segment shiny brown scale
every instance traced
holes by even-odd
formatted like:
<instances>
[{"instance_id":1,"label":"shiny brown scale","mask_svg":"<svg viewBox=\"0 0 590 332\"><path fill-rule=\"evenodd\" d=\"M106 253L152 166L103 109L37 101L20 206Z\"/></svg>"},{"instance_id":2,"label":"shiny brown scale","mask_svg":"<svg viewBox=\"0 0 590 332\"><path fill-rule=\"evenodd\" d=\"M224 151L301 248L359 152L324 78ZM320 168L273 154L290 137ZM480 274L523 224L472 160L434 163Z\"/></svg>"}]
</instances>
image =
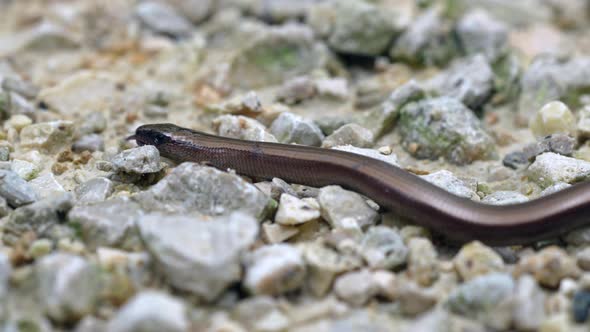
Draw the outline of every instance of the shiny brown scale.
<instances>
[{"instance_id":1,"label":"shiny brown scale","mask_svg":"<svg viewBox=\"0 0 590 332\"><path fill-rule=\"evenodd\" d=\"M456 196L423 180L416 176L382 161L342 151L303 146L239 140L211 135L169 124L154 124L139 127L133 137L141 145L147 144L156 146L162 155L177 162L189 161L206 163L223 170L234 169L237 173L252 177L269 179L278 177L288 182L308 185L317 187L336 184L366 195L383 207L443 234L451 240L466 241L477 239L492 245L523 244L560 235L577 227L590 224L590 183L579 184L554 194L525 203L501 206L487 205Z\"/></svg>"}]
</instances>

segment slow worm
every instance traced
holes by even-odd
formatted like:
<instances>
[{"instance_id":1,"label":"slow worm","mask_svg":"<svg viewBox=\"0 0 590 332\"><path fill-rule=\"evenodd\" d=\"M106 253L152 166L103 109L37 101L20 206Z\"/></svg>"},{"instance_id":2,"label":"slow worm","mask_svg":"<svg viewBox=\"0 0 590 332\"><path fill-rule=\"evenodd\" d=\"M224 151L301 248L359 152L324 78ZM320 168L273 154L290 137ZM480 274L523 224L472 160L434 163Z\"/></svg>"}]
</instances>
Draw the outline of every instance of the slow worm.
<instances>
[{"instance_id":1,"label":"slow worm","mask_svg":"<svg viewBox=\"0 0 590 332\"><path fill-rule=\"evenodd\" d=\"M524 244L557 236L581 226L590 224L590 183L579 184L556 193L524 203L500 206L489 205L456 196L406 171L379 160L343 151L304 146L242 140L216 136L168 124L152 124L139 127L131 138L141 145L153 145L159 150L161 155L177 162L189 161L202 162L223 170L234 169L237 173L256 178L269 179L277 177L289 182L318 187L329 185L339 185L367 196L383 207L420 225L430 228L452 240L463 242L476 239L492 245L507 245Z\"/></svg>"}]
</instances>

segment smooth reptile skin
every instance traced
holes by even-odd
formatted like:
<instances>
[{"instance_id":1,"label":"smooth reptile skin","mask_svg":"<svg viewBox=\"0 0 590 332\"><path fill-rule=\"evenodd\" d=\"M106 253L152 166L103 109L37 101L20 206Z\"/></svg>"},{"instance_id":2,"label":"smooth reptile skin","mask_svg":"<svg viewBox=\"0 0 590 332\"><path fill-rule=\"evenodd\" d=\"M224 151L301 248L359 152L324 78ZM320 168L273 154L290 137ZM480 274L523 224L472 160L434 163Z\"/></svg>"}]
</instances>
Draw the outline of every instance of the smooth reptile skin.
<instances>
[{"instance_id":1,"label":"smooth reptile skin","mask_svg":"<svg viewBox=\"0 0 590 332\"><path fill-rule=\"evenodd\" d=\"M295 145L240 140L216 136L182 128L172 124L153 124L139 127L131 138L136 140L139 145L155 145L163 156L177 162L189 161L206 163L223 170L232 169L241 174L252 177L266 179L277 177L289 182L318 187L329 185L339 185L370 197L381 206L444 235L450 239L463 242L477 239L492 245L506 245L523 244L558 236L590 222L590 183L579 184L553 194L522 204L498 206L480 203L456 196L404 170L379 160L342 151Z\"/></svg>"}]
</instances>

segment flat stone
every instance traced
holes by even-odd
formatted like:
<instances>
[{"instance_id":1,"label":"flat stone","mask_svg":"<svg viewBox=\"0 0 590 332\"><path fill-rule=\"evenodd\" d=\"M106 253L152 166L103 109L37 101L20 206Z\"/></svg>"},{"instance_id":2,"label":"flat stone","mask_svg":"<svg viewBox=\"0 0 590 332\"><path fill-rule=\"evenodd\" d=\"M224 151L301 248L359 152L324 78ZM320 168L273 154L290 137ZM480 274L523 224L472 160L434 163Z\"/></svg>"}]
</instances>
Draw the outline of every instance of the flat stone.
<instances>
[{"instance_id":1,"label":"flat stone","mask_svg":"<svg viewBox=\"0 0 590 332\"><path fill-rule=\"evenodd\" d=\"M337 228L345 227L347 223L346 219L351 220L355 223L357 227L365 228L375 223L378 218L378 213L367 204L365 200L357 193L343 189L339 186L328 186L320 189L318 198L322 218L329 222L332 227Z\"/></svg>"},{"instance_id":2,"label":"flat stone","mask_svg":"<svg viewBox=\"0 0 590 332\"><path fill-rule=\"evenodd\" d=\"M320 217L319 203L314 199L308 198L300 199L294 196L287 194L282 194L280 200L279 206L275 216L275 221L280 224L285 225L295 225L304 223L308 221L316 219Z\"/></svg>"},{"instance_id":3,"label":"flat stone","mask_svg":"<svg viewBox=\"0 0 590 332\"><path fill-rule=\"evenodd\" d=\"M361 240L360 251L370 268L374 268L391 269L400 266L406 262L408 254L408 249L399 234L391 228L384 226L375 226L368 229Z\"/></svg>"},{"instance_id":4,"label":"flat stone","mask_svg":"<svg viewBox=\"0 0 590 332\"><path fill-rule=\"evenodd\" d=\"M191 23L186 18L181 15L171 6L163 2L147 1L139 4L136 8L135 12L141 22L154 31L160 33L177 37L188 36L193 28Z\"/></svg>"},{"instance_id":5,"label":"flat stone","mask_svg":"<svg viewBox=\"0 0 590 332\"><path fill-rule=\"evenodd\" d=\"M489 274L495 272L502 272L504 269L504 263L501 256L498 254L491 248L478 241L473 241L463 246L453 260L454 266L460 277L464 280L471 280L479 276Z\"/></svg>"},{"instance_id":6,"label":"flat stone","mask_svg":"<svg viewBox=\"0 0 590 332\"><path fill-rule=\"evenodd\" d=\"M213 126L218 135L226 137L234 138L253 141L272 142L278 142L276 138L270 133L267 130L262 124L255 120L244 116L224 115L218 117L213 120Z\"/></svg>"},{"instance_id":7,"label":"flat stone","mask_svg":"<svg viewBox=\"0 0 590 332\"><path fill-rule=\"evenodd\" d=\"M106 178L101 177L97 177L89 180L83 183L76 187L75 192L78 203L92 203L105 201L113 192L114 190L112 181Z\"/></svg>"},{"instance_id":8,"label":"flat stone","mask_svg":"<svg viewBox=\"0 0 590 332\"><path fill-rule=\"evenodd\" d=\"M57 152L70 146L73 137L74 125L72 121L51 121L53 122L36 123L22 129L20 133L21 145L23 147L31 149L42 149L51 152Z\"/></svg>"},{"instance_id":9,"label":"flat stone","mask_svg":"<svg viewBox=\"0 0 590 332\"><path fill-rule=\"evenodd\" d=\"M160 162L160 155L158 149L150 144L123 151L112 158L111 162L116 172L120 172L138 174L158 173L163 167Z\"/></svg>"},{"instance_id":10,"label":"flat stone","mask_svg":"<svg viewBox=\"0 0 590 332\"><path fill-rule=\"evenodd\" d=\"M346 302L356 306L360 306L364 304L377 293L378 289L376 284L373 280L373 277L371 271L364 269L362 270L349 272L342 275L337 278L334 283L334 292L338 297Z\"/></svg>"},{"instance_id":11,"label":"flat stone","mask_svg":"<svg viewBox=\"0 0 590 332\"><path fill-rule=\"evenodd\" d=\"M425 180L455 195L466 198L473 199L478 197L476 192L466 183L455 176L452 172L445 170L441 170L427 175L421 175L420 177Z\"/></svg>"},{"instance_id":12,"label":"flat stone","mask_svg":"<svg viewBox=\"0 0 590 332\"><path fill-rule=\"evenodd\" d=\"M274 120L270 128L271 133L282 143L293 143L312 146L320 146L324 137L323 133L317 125L311 121L292 113L287 112L283 112Z\"/></svg>"},{"instance_id":13,"label":"flat stone","mask_svg":"<svg viewBox=\"0 0 590 332\"><path fill-rule=\"evenodd\" d=\"M19 207L23 205L29 204L37 200L38 197L32 186L16 174L15 172L6 170L0 170L0 196L4 197L11 207Z\"/></svg>"},{"instance_id":14,"label":"flat stone","mask_svg":"<svg viewBox=\"0 0 590 332\"><path fill-rule=\"evenodd\" d=\"M528 178L540 185L543 189L560 182L571 184L585 180L590 176L590 162L560 155L552 152L540 154L529 167L527 171Z\"/></svg>"}]
</instances>

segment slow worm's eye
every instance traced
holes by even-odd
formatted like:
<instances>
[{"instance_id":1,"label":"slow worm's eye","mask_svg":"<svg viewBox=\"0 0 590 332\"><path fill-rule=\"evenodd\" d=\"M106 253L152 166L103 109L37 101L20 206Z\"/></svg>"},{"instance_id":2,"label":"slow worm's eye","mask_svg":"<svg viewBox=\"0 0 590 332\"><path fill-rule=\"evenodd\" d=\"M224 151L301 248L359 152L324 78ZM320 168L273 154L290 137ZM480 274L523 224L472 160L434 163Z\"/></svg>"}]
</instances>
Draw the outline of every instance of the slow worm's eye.
<instances>
[{"instance_id":1,"label":"slow worm's eye","mask_svg":"<svg viewBox=\"0 0 590 332\"><path fill-rule=\"evenodd\" d=\"M153 144L155 145L159 145L167 142L171 139L170 138L164 134L159 132L151 132L149 135Z\"/></svg>"}]
</instances>

